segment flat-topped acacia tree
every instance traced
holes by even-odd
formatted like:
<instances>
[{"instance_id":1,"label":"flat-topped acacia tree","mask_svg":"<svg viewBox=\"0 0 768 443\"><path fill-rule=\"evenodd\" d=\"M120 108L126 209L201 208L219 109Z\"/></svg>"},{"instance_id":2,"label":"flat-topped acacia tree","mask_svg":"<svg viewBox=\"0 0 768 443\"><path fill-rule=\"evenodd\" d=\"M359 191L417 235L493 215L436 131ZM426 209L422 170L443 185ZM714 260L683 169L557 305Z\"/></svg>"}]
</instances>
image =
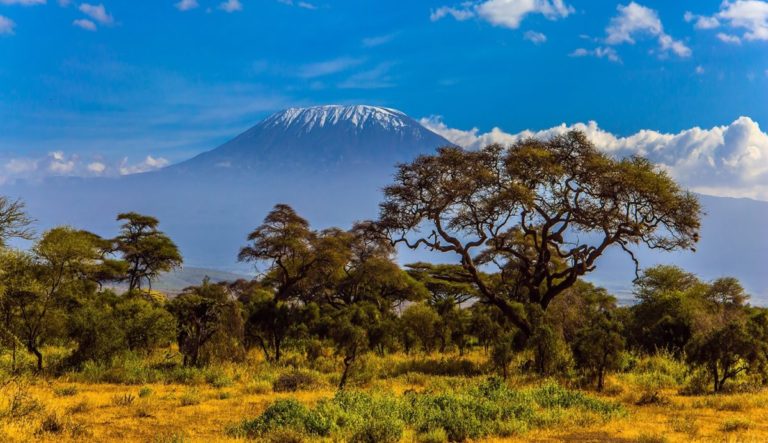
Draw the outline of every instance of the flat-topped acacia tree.
<instances>
[{"instance_id":1,"label":"flat-topped acacia tree","mask_svg":"<svg viewBox=\"0 0 768 443\"><path fill-rule=\"evenodd\" d=\"M410 163L399 165L393 184L385 188L378 224L394 244L403 244L412 249L423 248L457 255L470 283L474 285L482 299L498 308L527 338L531 335L542 312L554 298L573 285L579 278L595 269L595 261L610 247L621 247L639 265L630 247L639 244L662 250L692 249L698 239L701 211L697 198L646 159L638 157L614 159L598 151L582 132L574 131L546 140L526 139L506 148L493 144L477 151L468 151L455 147L440 148L435 155L422 155Z\"/></svg>"}]
</instances>

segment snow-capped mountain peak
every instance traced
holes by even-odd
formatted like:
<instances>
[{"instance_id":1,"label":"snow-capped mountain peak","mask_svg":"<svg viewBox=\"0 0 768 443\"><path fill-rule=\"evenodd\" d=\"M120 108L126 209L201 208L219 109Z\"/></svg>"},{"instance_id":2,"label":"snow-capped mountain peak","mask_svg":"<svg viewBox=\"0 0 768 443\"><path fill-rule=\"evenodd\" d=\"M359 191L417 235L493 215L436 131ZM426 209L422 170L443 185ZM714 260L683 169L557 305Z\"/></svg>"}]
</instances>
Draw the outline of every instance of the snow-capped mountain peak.
<instances>
[{"instance_id":1,"label":"snow-capped mountain peak","mask_svg":"<svg viewBox=\"0 0 768 443\"><path fill-rule=\"evenodd\" d=\"M290 108L272 115L262 122L263 127L289 127L300 128L306 132L327 126L345 124L361 129L371 125L376 125L388 130L397 130L412 125L411 120L407 115L395 109L365 105L325 105L303 108Z\"/></svg>"}]
</instances>

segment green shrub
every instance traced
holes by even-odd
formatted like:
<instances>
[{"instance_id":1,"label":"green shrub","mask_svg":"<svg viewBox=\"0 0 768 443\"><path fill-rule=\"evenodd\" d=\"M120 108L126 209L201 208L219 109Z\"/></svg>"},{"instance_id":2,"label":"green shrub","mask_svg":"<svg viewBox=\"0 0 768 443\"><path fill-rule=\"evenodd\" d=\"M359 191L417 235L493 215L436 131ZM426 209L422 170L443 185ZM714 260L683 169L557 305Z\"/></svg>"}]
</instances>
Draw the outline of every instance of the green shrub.
<instances>
[{"instance_id":1,"label":"green shrub","mask_svg":"<svg viewBox=\"0 0 768 443\"><path fill-rule=\"evenodd\" d=\"M70 414L74 414L83 413L89 411L91 408L91 406L87 399L86 401L85 399L68 408L67 411Z\"/></svg>"},{"instance_id":2,"label":"green shrub","mask_svg":"<svg viewBox=\"0 0 768 443\"><path fill-rule=\"evenodd\" d=\"M180 400L181 406L191 406L199 404L201 401L198 391L194 389L187 390L182 396Z\"/></svg>"},{"instance_id":3,"label":"green shrub","mask_svg":"<svg viewBox=\"0 0 768 443\"><path fill-rule=\"evenodd\" d=\"M139 391L138 395L140 398L144 398L149 397L152 393L152 389L151 389L148 387L142 387Z\"/></svg>"},{"instance_id":4,"label":"green shrub","mask_svg":"<svg viewBox=\"0 0 768 443\"><path fill-rule=\"evenodd\" d=\"M66 387L58 388L54 390L54 395L58 397L75 396L78 392L78 390L76 386L68 386Z\"/></svg>"},{"instance_id":5,"label":"green shrub","mask_svg":"<svg viewBox=\"0 0 768 443\"><path fill-rule=\"evenodd\" d=\"M425 432L418 433L415 437L415 443L448 443L448 437L445 431L441 428L435 429Z\"/></svg>"},{"instance_id":6,"label":"green shrub","mask_svg":"<svg viewBox=\"0 0 768 443\"><path fill-rule=\"evenodd\" d=\"M355 432L349 440L350 443L398 443L402 437L404 427L402 422L395 420L375 420L365 423L360 429Z\"/></svg>"},{"instance_id":7,"label":"green shrub","mask_svg":"<svg viewBox=\"0 0 768 443\"><path fill-rule=\"evenodd\" d=\"M722 428L721 428L723 432L735 432L746 431L752 427L752 423L743 419L738 418L729 420L723 423Z\"/></svg>"},{"instance_id":8,"label":"green shrub","mask_svg":"<svg viewBox=\"0 0 768 443\"><path fill-rule=\"evenodd\" d=\"M59 417L55 414L49 414L42 421L38 430L39 435L40 433L61 434L64 430L64 424Z\"/></svg>"}]
</instances>

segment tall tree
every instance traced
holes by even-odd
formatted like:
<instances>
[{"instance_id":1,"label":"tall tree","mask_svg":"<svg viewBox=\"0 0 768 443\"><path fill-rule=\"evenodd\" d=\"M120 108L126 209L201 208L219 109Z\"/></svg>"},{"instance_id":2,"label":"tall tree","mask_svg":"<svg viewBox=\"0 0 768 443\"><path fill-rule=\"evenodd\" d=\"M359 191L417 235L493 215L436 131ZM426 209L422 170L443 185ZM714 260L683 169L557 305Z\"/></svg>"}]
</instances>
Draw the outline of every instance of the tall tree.
<instances>
[{"instance_id":1,"label":"tall tree","mask_svg":"<svg viewBox=\"0 0 768 443\"><path fill-rule=\"evenodd\" d=\"M5 247L8 240L12 238L18 238L30 240L34 237L34 232L30 226L33 221L26 213L24 201L18 200L10 200L8 197L0 196L0 247Z\"/></svg>"},{"instance_id":2,"label":"tall tree","mask_svg":"<svg viewBox=\"0 0 768 443\"><path fill-rule=\"evenodd\" d=\"M153 217L130 212L118 214L117 221L124 221L120 233L114 240L114 250L122 255L123 260L128 263L127 278L129 286L129 291L140 290L145 280L151 290L151 282L160 274L180 267L183 262L182 256L174 242L162 232L158 230L159 221Z\"/></svg>"},{"instance_id":3,"label":"tall tree","mask_svg":"<svg viewBox=\"0 0 768 443\"><path fill-rule=\"evenodd\" d=\"M596 260L610 247L619 247L635 259L631 245L642 244L653 249L672 250L693 247L698 238L700 207L695 195L681 189L669 176L645 159L637 157L616 160L598 151L581 132L573 131L544 141L533 139L523 140L506 149L498 145L492 145L478 151L466 151L454 147L440 148L436 155L422 155L412 162L399 165L394 184L385 188L379 224L396 244L456 254L483 299L499 308L522 333L529 337L536 326L532 310L545 310L553 299L575 283L577 279L595 269ZM498 271L486 278L481 272L485 265Z\"/></svg>"}]
</instances>

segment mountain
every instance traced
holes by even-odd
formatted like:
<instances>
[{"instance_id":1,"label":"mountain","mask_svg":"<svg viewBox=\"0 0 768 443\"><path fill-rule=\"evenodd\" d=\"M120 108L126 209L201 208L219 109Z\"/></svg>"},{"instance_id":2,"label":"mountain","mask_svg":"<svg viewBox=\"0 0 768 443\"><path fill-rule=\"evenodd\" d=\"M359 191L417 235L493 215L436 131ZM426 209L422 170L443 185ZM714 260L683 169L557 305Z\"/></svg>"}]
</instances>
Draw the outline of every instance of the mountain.
<instances>
[{"instance_id":1,"label":"mountain","mask_svg":"<svg viewBox=\"0 0 768 443\"><path fill-rule=\"evenodd\" d=\"M398 110L372 106L322 106L307 108L293 108L274 114L218 148L155 172L110 179L54 178L42 184L2 185L0 193L25 199L31 216L39 220L39 231L63 223L90 230L104 236L114 236L119 228L114 217L120 212L135 211L158 216L161 226L179 245L187 267L207 268L243 274L251 272L250 267L236 262L237 253L249 233L276 203L289 203L316 228L335 226L348 227L357 220L377 217L382 188L391 182L395 164L452 144ZM706 213L697 254L681 252L671 254L640 250L638 256L644 268L658 263L677 264L707 280L727 275L739 278L754 296L753 303L768 304L768 273L764 270L768 255L768 232L763 225L768 221L768 201L700 196ZM599 259L597 271L588 278L626 299L630 298L634 267L631 261L622 251L613 249ZM447 255L401 250L398 257L401 264L422 260L446 262L456 259ZM204 273L190 273L186 277L169 276L167 288L177 290L202 278Z\"/></svg>"},{"instance_id":2,"label":"mountain","mask_svg":"<svg viewBox=\"0 0 768 443\"><path fill-rule=\"evenodd\" d=\"M162 173L182 171L241 170L258 172L268 170L288 168L305 171L321 171L337 169L341 167L368 166L383 164L389 167L396 162L409 160L419 153L432 152L436 147L452 144L445 139L426 128L400 111L388 108L361 105L351 106L327 105L307 108L290 108L272 115L230 141L211 151L203 153L189 160L167 168Z\"/></svg>"},{"instance_id":3,"label":"mountain","mask_svg":"<svg viewBox=\"0 0 768 443\"><path fill-rule=\"evenodd\" d=\"M253 278L246 275L211 269L191 267L184 266L183 268L160 275L157 280L153 282L152 289L175 295L181 292L186 288L198 285L207 277L214 283ZM128 290L127 284L120 284L113 286L120 290Z\"/></svg>"}]
</instances>

